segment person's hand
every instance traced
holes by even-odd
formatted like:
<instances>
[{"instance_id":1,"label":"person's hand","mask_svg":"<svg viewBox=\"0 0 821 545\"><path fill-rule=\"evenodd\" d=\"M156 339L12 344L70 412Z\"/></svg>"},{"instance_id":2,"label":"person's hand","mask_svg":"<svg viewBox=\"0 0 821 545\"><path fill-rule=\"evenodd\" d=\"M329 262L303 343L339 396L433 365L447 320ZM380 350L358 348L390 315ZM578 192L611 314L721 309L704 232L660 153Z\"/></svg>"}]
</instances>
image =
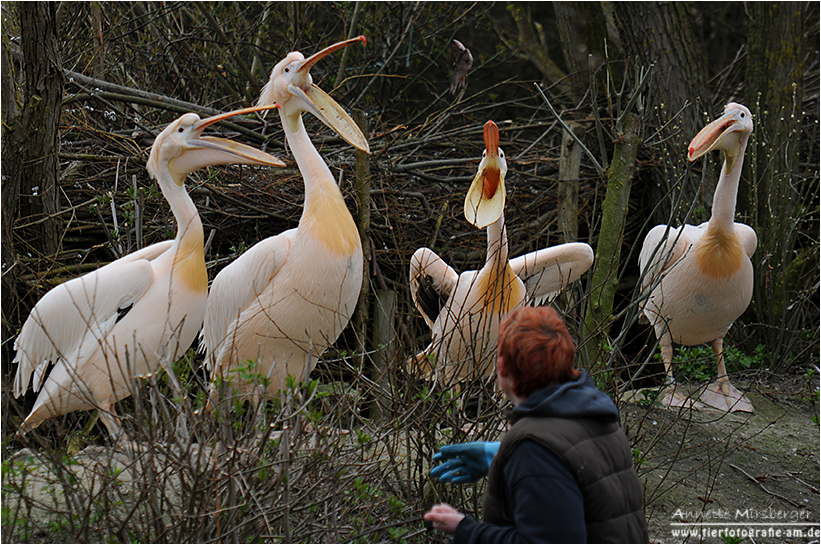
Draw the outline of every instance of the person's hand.
<instances>
[{"instance_id":1,"label":"person's hand","mask_svg":"<svg viewBox=\"0 0 821 545\"><path fill-rule=\"evenodd\" d=\"M500 446L500 442L472 442L467 443L443 446L433 457L433 462L442 462L431 470L431 476L437 478L443 483L459 484L476 481L487 474L492 461Z\"/></svg>"},{"instance_id":2,"label":"person's hand","mask_svg":"<svg viewBox=\"0 0 821 545\"><path fill-rule=\"evenodd\" d=\"M459 524L465 516L454 508L447 504L437 504L428 512L424 516L424 520L433 522L433 528L449 534L454 534Z\"/></svg>"}]
</instances>

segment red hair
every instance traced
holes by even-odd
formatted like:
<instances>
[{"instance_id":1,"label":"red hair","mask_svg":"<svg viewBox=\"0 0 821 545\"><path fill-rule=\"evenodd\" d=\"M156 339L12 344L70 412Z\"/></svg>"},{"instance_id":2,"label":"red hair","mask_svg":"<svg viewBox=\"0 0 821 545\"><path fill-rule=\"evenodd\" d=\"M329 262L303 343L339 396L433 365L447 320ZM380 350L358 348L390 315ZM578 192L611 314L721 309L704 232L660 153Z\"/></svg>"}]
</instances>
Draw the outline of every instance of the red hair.
<instances>
[{"instance_id":1,"label":"red hair","mask_svg":"<svg viewBox=\"0 0 821 545\"><path fill-rule=\"evenodd\" d=\"M514 393L518 396L526 398L536 391L554 384L567 382L578 378L581 373L574 368L575 345L564 323L556 311L551 307L524 307L511 313L501 322L499 329L497 355L503 359L508 373L513 380Z\"/></svg>"}]
</instances>

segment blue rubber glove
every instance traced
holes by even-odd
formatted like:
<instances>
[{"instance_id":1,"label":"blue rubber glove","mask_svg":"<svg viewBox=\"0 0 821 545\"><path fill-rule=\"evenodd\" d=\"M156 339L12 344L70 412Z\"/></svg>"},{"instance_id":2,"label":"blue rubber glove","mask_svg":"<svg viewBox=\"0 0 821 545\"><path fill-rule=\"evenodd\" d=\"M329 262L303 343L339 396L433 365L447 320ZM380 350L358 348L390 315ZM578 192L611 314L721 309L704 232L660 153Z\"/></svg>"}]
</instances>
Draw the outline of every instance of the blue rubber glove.
<instances>
[{"instance_id":1,"label":"blue rubber glove","mask_svg":"<svg viewBox=\"0 0 821 545\"><path fill-rule=\"evenodd\" d=\"M437 478L443 483L458 484L476 481L487 474L493 459L500 447L500 442L472 442L443 446L433 457L434 462L441 463L431 470L431 476Z\"/></svg>"}]
</instances>

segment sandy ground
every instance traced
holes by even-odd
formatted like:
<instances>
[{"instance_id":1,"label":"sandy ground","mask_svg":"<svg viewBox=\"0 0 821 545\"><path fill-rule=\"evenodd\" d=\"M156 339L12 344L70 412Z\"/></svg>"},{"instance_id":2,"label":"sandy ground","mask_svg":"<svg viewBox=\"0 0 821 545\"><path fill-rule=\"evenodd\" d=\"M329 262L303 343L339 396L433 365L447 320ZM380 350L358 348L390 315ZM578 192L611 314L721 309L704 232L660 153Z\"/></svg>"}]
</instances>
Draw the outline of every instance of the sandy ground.
<instances>
[{"instance_id":1,"label":"sandy ground","mask_svg":"<svg viewBox=\"0 0 821 545\"><path fill-rule=\"evenodd\" d=\"M721 532L747 543L819 543L819 433L817 396L813 402L810 393L818 388L818 376L808 388L803 369L778 375L755 373L733 377L734 383L742 390L747 389L755 410L754 414L741 413L723 414L715 410L677 411L626 403L621 407L628 425L634 428L635 444L645 457L638 470L644 486L651 541L668 543L683 542L722 542Z\"/></svg>"}]
</instances>

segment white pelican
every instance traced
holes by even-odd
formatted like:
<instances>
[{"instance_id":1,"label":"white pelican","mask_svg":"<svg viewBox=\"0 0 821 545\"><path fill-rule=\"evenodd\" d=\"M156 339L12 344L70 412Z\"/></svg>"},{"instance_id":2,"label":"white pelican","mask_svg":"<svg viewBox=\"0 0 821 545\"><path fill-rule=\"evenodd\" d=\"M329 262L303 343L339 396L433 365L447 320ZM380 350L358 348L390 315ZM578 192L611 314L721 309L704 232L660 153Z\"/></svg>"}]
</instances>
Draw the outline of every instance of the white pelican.
<instances>
[{"instance_id":1,"label":"white pelican","mask_svg":"<svg viewBox=\"0 0 821 545\"><path fill-rule=\"evenodd\" d=\"M750 259L756 248L758 238L751 227L734 221L736 199L746 146L753 127L750 111L743 105L731 103L725 107L724 114L701 130L689 145L689 160L693 161L715 149L724 151L725 160L715 192L710 221L697 226L687 225L677 228L660 225L653 228L644 241L639 260L645 294L652 288L642 310L653 326L659 342L669 382L672 383L672 342L689 346L710 342L717 361L717 380L700 396L703 402L720 410L754 412L751 402L731 385L726 372L723 354L723 339L734 321L744 312L751 300L753 288L753 267ZM669 391L665 397L665 404L700 407L699 403Z\"/></svg>"},{"instance_id":2,"label":"white pelican","mask_svg":"<svg viewBox=\"0 0 821 545\"><path fill-rule=\"evenodd\" d=\"M453 65L454 69L454 74L452 83L450 88L450 92L453 96L460 89L465 90L467 84L465 79L472 67L474 59L469 49L464 46L460 41L453 39L452 46L456 53L456 58Z\"/></svg>"},{"instance_id":3,"label":"white pelican","mask_svg":"<svg viewBox=\"0 0 821 545\"><path fill-rule=\"evenodd\" d=\"M119 259L95 271L57 286L47 293L35 306L15 342L17 370L14 382L14 394L17 398L27 390L33 373L33 389L40 392L32 410L20 427L21 435L34 428L44 420L79 410L97 409L112 438L123 439L114 403L131 395L130 379L156 372L162 361L173 361L188 349L202 323L207 297L207 276L203 251L203 228L195 206L183 184L190 173L207 166L233 163L284 166L281 161L246 145L219 138L200 136L207 127L228 117L269 108L248 108L201 120L197 114L187 113L172 123L155 138L147 164L148 172L158 183L176 219L177 234L175 239L154 244Z\"/></svg>"},{"instance_id":4,"label":"white pelican","mask_svg":"<svg viewBox=\"0 0 821 545\"><path fill-rule=\"evenodd\" d=\"M479 228L487 227L488 248L485 264L480 270L458 274L430 249L421 247L411 256L410 277L412 299L432 331L432 342L416 359L427 358L437 371L441 367L448 384L454 379L490 377L495 369L495 352L499 322L502 316L519 307L531 302L539 303L549 299L588 270L595 256L589 245L582 243L570 243L540 250L509 260L504 218L506 160L499 146L499 129L492 120L484 125L485 152L465 200L465 216L470 223Z\"/></svg>"},{"instance_id":5,"label":"white pelican","mask_svg":"<svg viewBox=\"0 0 821 545\"><path fill-rule=\"evenodd\" d=\"M350 320L362 286L363 256L359 233L338 186L328 167L311 142L302 120L302 111L311 112L355 147L369 153L368 143L354 122L334 100L312 83L310 69L317 61L349 44L365 40L360 37L332 45L306 59L300 52L291 52L274 67L259 99L260 104L277 104L287 141L303 176L305 191L304 208L298 227L259 242L222 270L213 282L207 306L202 337L206 354L206 364L212 375L211 407L217 398L217 380L229 380L234 392L256 399L260 382L268 397L285 388L285 378L290 375L301 381L306 379L317 359L337 338Z\"/></svg>"}]
</instances>

